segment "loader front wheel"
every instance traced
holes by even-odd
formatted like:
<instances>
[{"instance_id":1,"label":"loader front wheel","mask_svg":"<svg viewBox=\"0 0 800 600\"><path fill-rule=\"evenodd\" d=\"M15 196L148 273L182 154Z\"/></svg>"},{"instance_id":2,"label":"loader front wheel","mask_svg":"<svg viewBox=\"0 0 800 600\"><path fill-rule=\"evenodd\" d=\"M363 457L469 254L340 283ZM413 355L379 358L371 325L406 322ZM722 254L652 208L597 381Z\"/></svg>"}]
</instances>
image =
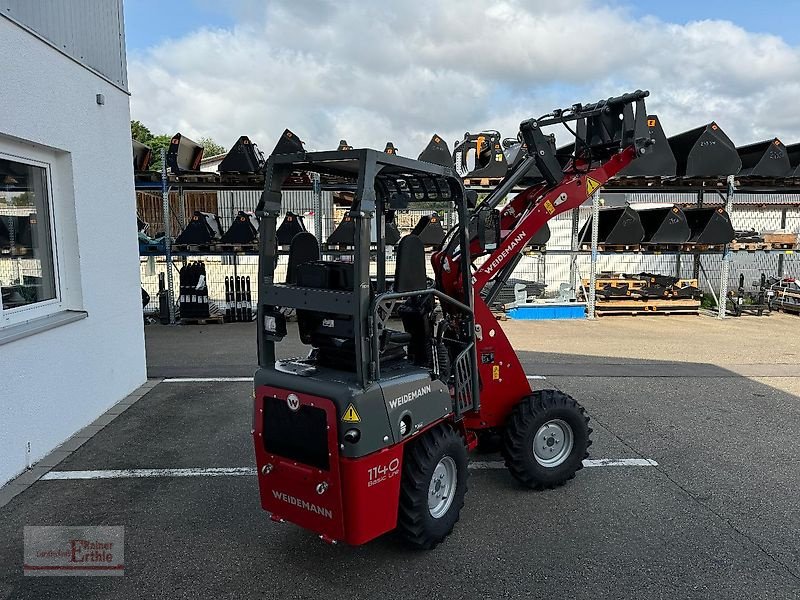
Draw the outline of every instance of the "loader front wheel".
<instances>
[{"instance_id":1,"label":"loader front wheel","mask_svg":"<svg viewBox=\"0 0 800 600\"><path fill-rule=\"evenodd\" d=\"M504 435L502 451L506 466L514 478L531 489L547 489L562 485L574 477L576 472L582 468L582 460L588 456L587 448L591 445L589 420L583 408L571 397L557 390L540 390L523 399L512 411Z\"/></svg>"},{"instance_id":2,"label":"loader front wheel","mask_svg":"<svg viewBox=\"0 0 800 600\"><path fill-rule=\"evenodd\" d=\"M467 453L463 437L448 424L440 424L408 444L404 460L398 518L398 531L412 545L422 549L431 549L443 540L452 530L459 518L467 487Z\"/></svg>"}]
</instances>

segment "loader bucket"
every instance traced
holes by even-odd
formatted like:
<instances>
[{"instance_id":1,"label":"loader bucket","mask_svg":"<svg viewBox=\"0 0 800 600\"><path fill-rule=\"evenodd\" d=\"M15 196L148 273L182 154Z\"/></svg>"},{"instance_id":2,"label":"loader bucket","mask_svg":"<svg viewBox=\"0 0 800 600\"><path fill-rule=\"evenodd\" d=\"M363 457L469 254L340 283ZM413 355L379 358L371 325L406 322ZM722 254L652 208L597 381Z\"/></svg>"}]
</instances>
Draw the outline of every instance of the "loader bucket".
<instances>
[{"instance_id":1,"label":"loader bucket","mask_svg":"<svg viewBox=\"0 0 800 600\"><path fill-rule=\"evenodd\" d=\"M551 236L551 231L549 227L548 223L544 223L531 237L529 243L528 241L528 246L545 246L549 240Z\"/></svg>"},{"instance_id":2,"label":"loader bucket","mask_svg":"<svg viewBox=\"0 0 800 600\"><path fill-rule=\"evenodd\" d=\"M791 170L789 176L794 177L800 177L800 143L796 143L785 147L789 158Z\"/></svg>"},{"instance_id":3,"label":"loader bucket","mask_svg":"<svg viewBox=\"0 0 800 600\"><path fill-rule=\"evenodd\" d=\"M599 211L598 230L598 241L603 244L610 245L620 245L624 246L638 244L642 242L644 235L644 230L638 212L628 206L604 208ZM579 239L584 243L588 243L591 239L592 218L590 217L584 225L579 234Z\"/></svg>"},{"instance_id":4,"label":"loader bucket","mask_svg":"<svg viewBox=\"0 0 800 600\"><path fill-rule=\"evenodd\" d=\"M200 169L200 163L203 157L204 150L202 146L177 132L172 138L166 155L167 163L172 173L178 175L182 173L197 171Z\"/></svg>"},{"instance_id":5,"label":"loader bucket","mask_svg":"<svg viewBox=\"0 0 800 600\"><path fill-rule=\"evenodd\" d=\"M677 162L661 126L660 121L656 115L648 115L646 120L649 137L655 142L649 152L637 158L627 167L620 172L618 176L676 176Z\"/></svg>"},{"instance_id":6,"label":"loader bucket","mask_svg":"<svg viewBox=\"0 0 800 600\"><path fill-rule=\"evenodd\" d=\"M729 244L736 236L728 214L722 207L709 207L707 208L685 208L684 212L692 234L687 242L698 244L711 245Z\"/></svg>"},{"instance_id":7,"label":"loader bucket","mask_svg":"<svg viewBox=\"0 0 800 600\"><path fill-rule=\"evenodd\" d=\"M294 237L299 233L306 231L302 216L296 214L290 211L287 211L286 215L277 230L276 235L278 245L283 246L291 244Z\"/></svg>"},{"instance_id":8,"label":"loader bucket","mask_svg":"<svg viewBox=\"0 0 800 600\"><path fill-rule=\"evenodd\" d=\"M742 165L733 143L716 123L712 122L704 126L678 134L669 138L668 142L677 162L676 176L715 176L734 175L738 173Z\"/></svg>"},{"instance_id":9,"label":"loader bucket","mask_svg":"<svg viewBox=\"0 0 800 600\"><path fill-rule=\"evenodd\" d=\"M258 238L258 220L253 212L249 212L240 211L230 227L221 238L222 243L238 244L251 244L256 242Z\"/></svg>"},{"instance_id":10,"label":"loader bucket","mask_svg":"<svg viewBox=\"0 0 800 600\"><path fill-rule=\"evenodd\" d=\"M654 244L683 244L689 240L691 233L685 214L678 206L667 207L638 210L638 212L644 231L644 237L641 243Z\"/></svg>"},{"instance_id":11,"label":"loader bucket","mask_svg":"<svg viewBox=\"0 0 800 600\"><path fill-rule=\"evenodd\" d=\"M258 173L263 169L265 161L263 155L255 144L246 136L241 136L227 154L218 167L219 173Z\"/></svg>"},{"instance_id":12,"label":"loader bucket","mask_svg":"<svg viewBox=\"0 0 800 600\"><path fill-rule=\"evenodd\" d=\"M397 155L398 153L398 149L394 146L392 142L388 141L386 145L384 152L387 154L393 155Z\"/></svg>"},{"instance_id":13,"label":"loader bucket","mask_svg":"<svg viewBox=\"0 0 800 600\"><path fill-rule=\"evenodd\" d=\"M275 146L272 153L273 155L297 153L303 151L303 143L294 133L287 129L285 129Z\"/></svg>"},{"instance_id":14,"label":"loader bucket","mask_svg":"<svg viewBox=\"0 0 800 600\"><path fill-rule=\"evenodd\" d=\"M353 246L355 239L355 227L351 216L347 213L325 242L329 245ZM394 220L395 215L394 211L387 211L385 218L385 245L392 246L397 244L401 236ZM373 226L372 231L374 237L375 229Z\"/></svg>"},{"instance_id":15,"label":"loader bucket","mask_svg":"<svg viewBox=\"0 0 800 600\"><path fill-rule=\"evenodd\" d=\"M208 244L220 241L221 235L221 226L218 216L214 214L199 211L195 211L191 219L184 229L176 239L174 244Z\"/></svg>"},{"instance_id":16,"label":"loader bucket","mask_svg":"<svg viewBox=\"0 0 800 600\"><path fill-rule=\"evenodd\" d=\"M351 150L354 148L348 144L346 140L342 139L339 143L338 148L337 146L337 151L344 151Z\"/></svg>"},{"instance_id":17,"label":"loader bucket","mask_svg":"<svg viewBox=\"0 0 800 600\"><path fill-rule=\"evenodd\" d=\"M152 156L152 151L150 147L135 140L132 140L133 161L134 173L145 172L149 169Z\"/></svg>"},{"instance_id":18,"label":"loader bucket","mask_svg":"<svg viewBox=\"0 0 800 600\"><path fill-rule=\"evenodd\" d=\"M738 175L744 176L755 176L784 177L790 175L792 170L787 149L778 138L773 139L742 146L736 149L743 165Z\"/></svg>"},{"instance_id":19,"label":"loader bucket","mask_svg":"<svg viewBox=\"0 0 800 600\"><path fill-rule=\"evenodd\" d=\"M505 176L508 170L508 163L502 148L500 133L492 130L476 134L465 133L464 140L456 143L454 150L454 161L460 174L465 178L501 178ZM470 168L470 157L474 157L474 167Z\"/></svg>"},{"instance_id":20,"label":"loader bucket","mask_svg":"<svg viewBox=\"0 0 800 600\"><path fill-rule=\"evenodd\" d=\"M441 224L441 217L435 212L430 215L426 215L420 218L420 219L410 234L418 236L425 246L439 246L443 243L446 233Z\"/></svg>"},{"instance_id":21,"label":"loader bucket","mask_svg":"<svg viewBox=\"0 0 800 600\"><path fill-rule=\"evenodd\" d=\"M454 167L453 159L447 144L440 136L435 133L426 147L418 157L418 160L447 167Z\"/></svg>"}]
</instances>

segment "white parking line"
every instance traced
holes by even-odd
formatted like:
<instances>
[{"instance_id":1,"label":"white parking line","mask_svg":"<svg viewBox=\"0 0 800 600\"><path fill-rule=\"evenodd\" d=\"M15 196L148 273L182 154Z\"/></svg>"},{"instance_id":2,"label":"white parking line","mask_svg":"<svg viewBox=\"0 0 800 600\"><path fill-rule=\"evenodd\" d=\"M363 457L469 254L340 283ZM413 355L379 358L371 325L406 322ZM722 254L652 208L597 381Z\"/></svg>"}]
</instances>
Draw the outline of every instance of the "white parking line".
<instances>
[{"instance_id":1,"label":"white parking line","mask_svg":"<svg viewBox=\"0 0 800 600\"><path fill-rule=\"evenodd\" d=\"M231 468L180 468L146 469L97 470L75 471L51 471L42 476L41 480L82 480L136 478L195 477L242 476L252 476L257 473L254 467L233 467ZM627 458L629 459L588 459L583 461L583 467L648 467L659 466L655 460L647 459ZM468 464L470 469L482 470L489 469L505 469L504 461L472 461Z\"/></svg>"},{"instance_id":2,"label":"white parking line","mask_svg":"<svg viewBox=\"0 0 800 600\"><path fill-rule=\"evenodd\" d=\"M526 376L528 380L545 380L546 378L545 376L539 375L528 375Z\"/></svg>"},{"instance_id":3,"label":"white parking line","mask_svg":"<svg viewBox=\"0 0 800 600\"><path fill-rule=\"evenodd\" d=\"M199 382L252 382L254 377L176 377L174 378L167 378L163 379L162 383L176 383Z\"/></svg>"}]
</instances>

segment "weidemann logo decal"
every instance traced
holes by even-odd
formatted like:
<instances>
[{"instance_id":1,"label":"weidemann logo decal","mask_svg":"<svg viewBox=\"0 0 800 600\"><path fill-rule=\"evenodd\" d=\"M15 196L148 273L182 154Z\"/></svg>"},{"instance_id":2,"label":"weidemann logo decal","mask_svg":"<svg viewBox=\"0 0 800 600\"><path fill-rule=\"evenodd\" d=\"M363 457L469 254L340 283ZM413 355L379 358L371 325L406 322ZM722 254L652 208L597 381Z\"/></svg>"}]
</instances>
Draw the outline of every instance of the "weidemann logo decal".
<instances>
[{"instance_id":1,"label":"weidemann logo decal","mask_svg":"<svg viewBox=\"0 0 800 600\"><path fill-rule=\"evenodd\" d=\"M389 405L391 409L395 409L423 395L431 392L431 385L427 385L411 392L404 394L399 397L389 401Z\"/></svg>"},{"instance_id":2,"label":"weidemann logo decal","mask_svg":"<svg viewBox=\"0 0 800 600\"><path fill-rule=\"evenodd\" d=\"M331 519L333 518L333 514L331 510L292 496L281 491L273 490L272 492L274 497L286 503L325 517Z\"/></svg>"},{"instance_id":3,"label":"weidemann logo decal","mask_svg":"<svg viewBox=\"0 0 800 600\"><path fill-rule=\"evenodd\" d=\"M513 238L511 242L488 266L484 267L486 274L490 275L504 260L523 239L527 237L526 232L521 232Z\"/></svg>"}]
</instances>

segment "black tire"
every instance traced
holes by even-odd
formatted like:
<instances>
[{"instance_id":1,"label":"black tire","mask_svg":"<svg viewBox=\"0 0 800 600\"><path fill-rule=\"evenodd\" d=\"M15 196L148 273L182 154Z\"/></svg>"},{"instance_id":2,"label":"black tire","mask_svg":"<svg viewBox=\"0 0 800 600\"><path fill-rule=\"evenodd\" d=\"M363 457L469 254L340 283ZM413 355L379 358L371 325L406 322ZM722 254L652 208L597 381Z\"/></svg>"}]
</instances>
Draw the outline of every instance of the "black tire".
<instances>
[{"instance_id":1,"label":"black tire","mask_svg":"<svg viewBox=\"0 0 800 600\"><path fill-rule=\"evenodd\" d=\"M463 437L448 424L440 424L407 445L404 459L398 515L398 531L410 544L420 549L431 549L441 542L452 530L459 518L467 488L467 467L468 457ZM437 518L432 515L428 503L429 489L435 469L444 457L450 457L455 464L456 482L452 500L444 513Z\"/></svg>"},{"instance_id":2,"label":"black tire","mask_svg":"<svg viewBox=\"0 0 800 600\"><path fill-rule=\"evenodd\" d=\"M539 490L553 488L562 485L574 477L576 472L582 468L582 461L589 455L587 449L591 445L589 420L582 406L570 396L557 390L543 390L534 392L519 403L512 411L504 434L502 453L507 467L513 477L529 488ZM572 438L572 447L563 462L554 466L547 466L539 462L534 454L534 439L537 433L546 424L553 421L566 423L570 427Z\"/></svg>"}]
</instances>

